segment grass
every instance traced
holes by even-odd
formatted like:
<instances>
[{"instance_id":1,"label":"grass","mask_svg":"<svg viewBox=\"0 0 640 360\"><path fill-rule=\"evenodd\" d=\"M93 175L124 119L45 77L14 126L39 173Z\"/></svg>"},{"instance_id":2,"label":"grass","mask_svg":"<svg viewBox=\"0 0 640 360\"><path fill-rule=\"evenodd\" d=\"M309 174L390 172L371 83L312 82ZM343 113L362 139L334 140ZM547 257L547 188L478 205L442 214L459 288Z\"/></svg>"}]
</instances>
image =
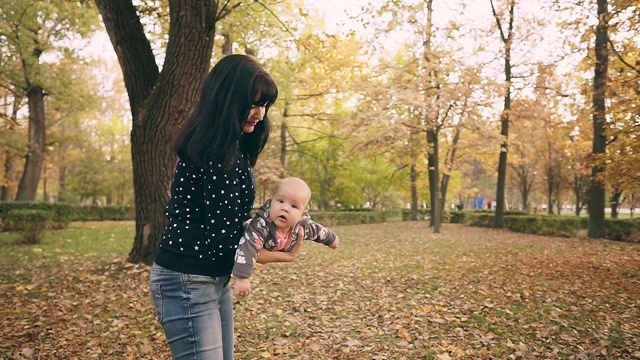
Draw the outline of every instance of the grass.
<instances>
[{"instance_id":1,"label":"grass","mask_svg":"<svg viewBox=\"0 0 640 360\"><path fill-rule=\"evenodd\" d=\"M300 258L293 263L258 266L253 277L253 292L249 298L236 299L236 359L245 359L571 359L640 359L640 245L602 240L552 238L446 223L441 234L433 234L424 222L393 223L334 227L343 241L337 252L315 243L304 244ZM91 359L168 359L166 340L155 318L148 292L148 267L125 262L133 237L133 222L74 223L68 230L47 233L42 244L35 246L12 245L13 238L3 233L0 242L0 359L37 358Z\"/></svg>"},{"instance_id":2,"label":"grass","mask_svg":"<svg viewBox=\"0 0 640 360\"><path fill-rule=\"evenodd\" d=\"M64 256L110 256L127 254L131 248L135 226L134 222L122 222L107 221L103 222L72 222L67 229L56 231L49 230L44 232L42 243L34 246L26 246L19 244L20 239L17 233L0 233L0 265L14 262L16 258L32 261L40 259L54 259Z\"/></svg>"}]
</instances>

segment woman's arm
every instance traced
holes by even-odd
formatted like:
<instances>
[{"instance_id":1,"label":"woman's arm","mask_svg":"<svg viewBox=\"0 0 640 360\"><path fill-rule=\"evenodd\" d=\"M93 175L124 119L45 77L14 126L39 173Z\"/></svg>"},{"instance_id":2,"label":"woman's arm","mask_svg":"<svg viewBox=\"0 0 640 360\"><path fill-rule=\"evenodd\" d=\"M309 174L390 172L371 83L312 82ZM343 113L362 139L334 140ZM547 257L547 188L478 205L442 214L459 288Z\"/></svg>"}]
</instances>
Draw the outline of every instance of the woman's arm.
<instances>
[{"instance_id":1,"label":"woman's arm","mask_svg":"<svg viewBox=\"0 0 640 360\"><path fill-rule=\"evenodd\" d=\"M263 248L259 250L257 259L257 263L264 264L275 262L292 262L299 255L304 238L304 231L301 226L298 231L298 236L297 241L293 248L289 252L277 251L270 251Z\"/></svg>"}]
</instances>

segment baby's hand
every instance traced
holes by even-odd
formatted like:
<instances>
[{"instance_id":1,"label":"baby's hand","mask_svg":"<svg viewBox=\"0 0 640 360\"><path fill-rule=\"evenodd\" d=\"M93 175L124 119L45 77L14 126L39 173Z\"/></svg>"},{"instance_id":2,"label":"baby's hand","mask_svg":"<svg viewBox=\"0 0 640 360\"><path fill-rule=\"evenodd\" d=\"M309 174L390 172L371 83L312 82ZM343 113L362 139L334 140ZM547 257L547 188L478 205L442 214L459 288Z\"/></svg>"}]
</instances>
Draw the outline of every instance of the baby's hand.
<instances>
[{"instance_id":1,"label":"baby's hand","mask_svg":"<svg viewBox=\"0 0 640 360\"><path fill-rule=\"evenodd\" d=\"M335 240L328 246L332 249L337 249L339 245L340 241L338 236L336 236Z\"/></svg>"},{"instance_id":2,"label":"baby's hand","mask_svg":"<svg viewBox=\"0 0 640 360\"><path fill-rule=\"evenodd\" d=\"M249 295L251 291L251 284L249 279L247 278L235 278L234 291L234 295L237 297L243 297Z\"/></svg>"}]
</instances>

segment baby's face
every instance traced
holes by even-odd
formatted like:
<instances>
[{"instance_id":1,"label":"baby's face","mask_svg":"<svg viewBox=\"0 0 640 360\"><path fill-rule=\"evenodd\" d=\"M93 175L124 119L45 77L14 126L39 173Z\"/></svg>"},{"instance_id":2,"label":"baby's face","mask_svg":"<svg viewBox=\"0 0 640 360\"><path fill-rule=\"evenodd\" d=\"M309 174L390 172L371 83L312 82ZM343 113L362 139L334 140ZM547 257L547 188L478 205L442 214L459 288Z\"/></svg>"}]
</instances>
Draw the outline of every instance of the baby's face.
<instances>
[{"instance_id":1,"label":"baby's face","mask_svg":"<svg viewBox=\"0 0 640 360\"><path fill-rule=\"evenodd\" d=\"M274 223L279 230L289 229L299 222L306 213L307 202L300 192L293 188L282 187L278 191L271 200L269 215L270 220Z\"/></svg>"}]
</instances>

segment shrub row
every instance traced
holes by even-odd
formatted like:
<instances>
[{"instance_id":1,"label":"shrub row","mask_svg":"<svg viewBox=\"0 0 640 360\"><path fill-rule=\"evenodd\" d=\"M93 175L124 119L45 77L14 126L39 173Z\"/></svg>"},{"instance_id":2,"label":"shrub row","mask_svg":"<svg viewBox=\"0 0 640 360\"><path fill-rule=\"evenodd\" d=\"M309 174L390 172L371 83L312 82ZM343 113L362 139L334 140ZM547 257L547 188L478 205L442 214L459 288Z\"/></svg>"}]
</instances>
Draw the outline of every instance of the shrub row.
<instances>
[{"instance_id":1,"label":"shrub row","mask_svg":"<svg viewBox=\"0 0 640 360\"><path fill-rule=\"evenodd\" d=\"M588 218L583 218L566 216L532 215L524 215L519 212L505 212L504 221L504 225L507 229L518 232L551 236L570 237L576 236L579 230L588 228ZM606 239L629 242L640 242L640 219L605 219ZM450 222L455 223L461 223L473 226L489 227L493 227L495 213L481 211L477 212L473 211L452 211L450 214Z\"/></svg>"},{"instance_id":2,"label":"shrub row","mask_svg":"<svg viewBox=\"0 0 640 360\"><path fill-rule=\"evenodd\" d=\"M313 220L328 227L339 225L350 225L389 222L402 221L402 210L397 209L395 210L377 210L358 212L349 211L347 212L338 211L334 212L328 211L315 211L310 214Z\"/></svg>"},{"instance_id":3,"label":"shrub row","mask_svg":"<svg viewBox=\"0 0 640 360\"><path fill-rule=\"evenodd\" d=\"M65 229L71 221L93 221L116 220L135 220L135 211L133 207L103 206L85 206L54 203L8 202L1 202L0 207L0 230L7 231L20 231L19 218L27 215L13 214L17 210L41 211L47 213L46 218L47 228L54 229ZM327 226L375 223L391 221L402 221L406 210L384 210L362 209L364 210L332 211L314 211L310 214L314 220Z\"/></svg>"},{"instance_id":4,"label":"shrub row","mask_svg":"<svg viewBox=\"0 0 640 360\"><path fill-rule=\"evenodd\" d=\"M24 214L35 211L48 213L44 215L47 219L47 228L54 229L61 229L66 228L71 221L91 221L114 220L131 220L135 219L135 212L133 207L99 206L84 206L59 203L12 202L0 202L0 208L1 230L6 231L18 231L20 225L16 225L25 215Z\"/></svg>"},{"instance_id":5,"label":"shrub row","mask_svg":"<svg viewBox=\"0 0 640 360\"><path fill-rule=\"evenodd\" d=\"M417 214L418 220L423 220L428 219L430 215L430 210L428 209L422 208L417 210ZM402 220L405 221L411 221L411 210L409 209L402 209Z\"/></svg>"}]
</instances>

